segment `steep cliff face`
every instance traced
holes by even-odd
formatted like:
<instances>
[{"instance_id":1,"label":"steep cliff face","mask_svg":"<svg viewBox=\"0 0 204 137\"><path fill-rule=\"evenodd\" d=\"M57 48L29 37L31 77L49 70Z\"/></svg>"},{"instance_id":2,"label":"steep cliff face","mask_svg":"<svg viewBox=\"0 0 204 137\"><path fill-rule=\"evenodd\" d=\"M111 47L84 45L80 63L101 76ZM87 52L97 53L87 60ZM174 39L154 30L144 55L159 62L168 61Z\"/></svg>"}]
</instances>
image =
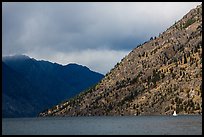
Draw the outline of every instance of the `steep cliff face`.
<instances>
[{"instance_id":1,"label":"steep cliff face","mask_svg":"<svg viewBox=\"0 0 204 137\"><path fill-rule=\"evenodd\" d=\"M202 112L202 5L199 5L188 13L181 19L157 37L152 38L143 44L138 46L134 49L118 63L115 66L97 85L91 88L75 97L41 113L40 116L60 116L107 115L143 115L172 114L175 109L180 114L197 114Z\"/></svg>"}]
</instances>

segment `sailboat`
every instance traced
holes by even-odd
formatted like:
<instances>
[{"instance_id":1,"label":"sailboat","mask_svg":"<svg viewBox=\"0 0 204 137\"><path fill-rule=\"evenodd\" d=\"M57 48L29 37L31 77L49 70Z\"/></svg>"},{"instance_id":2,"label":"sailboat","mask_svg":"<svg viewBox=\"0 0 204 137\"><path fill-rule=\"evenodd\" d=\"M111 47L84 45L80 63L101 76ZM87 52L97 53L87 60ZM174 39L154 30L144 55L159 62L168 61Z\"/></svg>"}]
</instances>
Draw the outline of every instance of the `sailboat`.
<instances>
[{"instance_id":1,"label":"sailboat","mask_svg":"<svg viewBox=\"0 0 204 137\"><path fill-rule=\"evenodd\" d=\"M177 116L176 111L174 111L173 116Z\"/></svg>"}]
</instances>

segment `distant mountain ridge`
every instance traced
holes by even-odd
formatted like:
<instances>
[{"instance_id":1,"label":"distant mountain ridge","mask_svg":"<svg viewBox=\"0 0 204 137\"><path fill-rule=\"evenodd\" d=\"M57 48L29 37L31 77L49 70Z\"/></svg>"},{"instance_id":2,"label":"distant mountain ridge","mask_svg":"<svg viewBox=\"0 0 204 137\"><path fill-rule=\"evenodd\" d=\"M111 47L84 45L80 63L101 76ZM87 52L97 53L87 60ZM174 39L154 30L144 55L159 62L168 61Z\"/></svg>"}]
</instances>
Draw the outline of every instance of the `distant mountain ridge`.
<instances>
[{"instance_id":1,"label":"distant mountain ridge","mask_svg":"<svg viewBox=\"0 0 204 137\"><path fill-rule=\"evenodd\" d=\"M101 116L108 115L112 116L123 115L172 115L175 110L179 114L198 114L202 113L202 4L185 14L182 19L178 21L157 37L151 37L150 40L138 46L134 49L110 70L100 82L93 87L73 98L63 102L39 114L39 116Z\"/></svg>"},{"instance_id":2,"label":"distant mountain ridge","mask_svg":"<svg viewBox=\"0 0 204 137\"><path fill-rule=\"evenodd\" d=\"M3 117L30 117L37 116L38 113L60 102L65 99L72 97L89 87L95 84L104 77L102 74L92 71L87 67L75 64L69 64L64 66L59 64L41 60L39 61L24 55L18 55L14 56L2 57L2 69L3 97Z\"/></svg>"}]
</instances>

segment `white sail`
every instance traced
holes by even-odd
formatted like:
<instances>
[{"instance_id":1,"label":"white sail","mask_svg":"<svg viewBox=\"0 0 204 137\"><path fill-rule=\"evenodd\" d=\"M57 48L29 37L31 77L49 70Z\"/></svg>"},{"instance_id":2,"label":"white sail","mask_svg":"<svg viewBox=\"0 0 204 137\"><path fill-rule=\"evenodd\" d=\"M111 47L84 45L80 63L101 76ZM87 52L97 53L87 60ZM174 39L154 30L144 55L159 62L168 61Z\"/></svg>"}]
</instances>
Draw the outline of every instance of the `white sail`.
<instances>
[{"instance_id":1,"label":"white sail","mask_svg":"<svg viewBox=\"0 0 204 137\"><path fill-rule=\"evenodd\" d=\"M177 116L176 111L174 111L173 116Z\"/></svg>"}]
</instances>

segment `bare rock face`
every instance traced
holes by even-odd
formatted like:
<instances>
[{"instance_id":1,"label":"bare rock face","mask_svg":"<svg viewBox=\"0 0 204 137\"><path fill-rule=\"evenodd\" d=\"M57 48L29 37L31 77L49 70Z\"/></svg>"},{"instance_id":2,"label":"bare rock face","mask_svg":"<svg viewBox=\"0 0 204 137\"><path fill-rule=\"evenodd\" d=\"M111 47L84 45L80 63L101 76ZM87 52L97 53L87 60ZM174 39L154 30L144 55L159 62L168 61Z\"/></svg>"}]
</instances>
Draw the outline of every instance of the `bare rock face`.
<instances>
[{"instance_id":1,"label":"bare rock face","mask_svg":"<svg viewBox=\"0 0 204 137\"><path fill-rule=\"evenodd\" d=\"M115 66L98 84L75 97L39 114L39 116L87 116L92 115L96 116L105 115L160 115L158 114L166 115L173 114L174 109L179 114L198 114L202 112L202 5L199 5L188 13L181 19L157 37L151 39L143 44L138 46L134 49L118 63Z\"/></svg>"}]
</instances>

